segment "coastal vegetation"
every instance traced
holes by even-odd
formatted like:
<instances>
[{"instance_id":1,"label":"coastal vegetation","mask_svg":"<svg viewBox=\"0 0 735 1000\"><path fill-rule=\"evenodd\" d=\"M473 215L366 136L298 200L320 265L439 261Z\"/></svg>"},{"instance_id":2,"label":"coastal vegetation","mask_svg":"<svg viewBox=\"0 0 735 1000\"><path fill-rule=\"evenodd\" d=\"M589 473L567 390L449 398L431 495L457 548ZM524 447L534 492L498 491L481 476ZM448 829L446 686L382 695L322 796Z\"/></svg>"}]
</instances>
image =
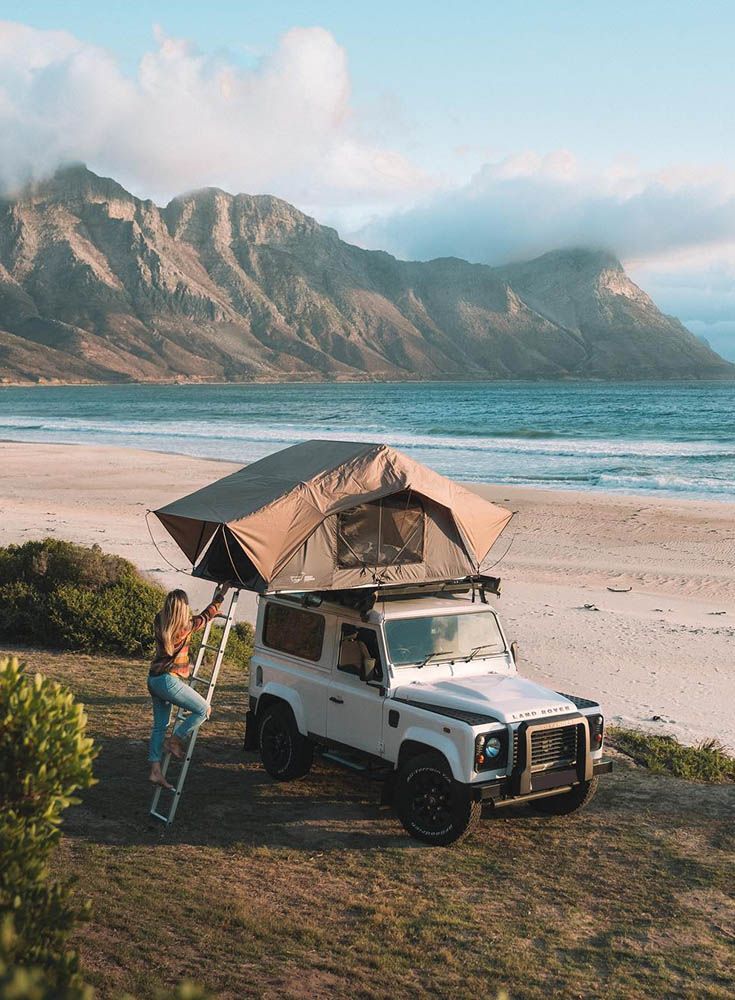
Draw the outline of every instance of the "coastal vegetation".
<instances>
[{"instance_id":1,"label":"coastal vegetation","mask_svg":"<svg viewBox=\"0 0 735 1000\"><path fill-rule=\"evenodd\" d=\"M47 539L0 547L0 639L13 644L131 656L150 656L153 652L153 620L163 603L165 591L149 580L129 560L104 552L97 544L89 547L58 539ZM238 623L231 632L227 655L228 661L247 665L252 647L252 627L247 623ZM195 635L190 647L195 656L202 638L200 633ZM213 628L212 645L219 639L219 629Z\"/></svg>"},{"instance_id":2,"label":"coastal vegetation","mask_svg":"<svg viewBox=\"0 0 735 1000\"><path fill-rule=\"evenodd\" d=\"M75 922L88 916L88 906L74 898L68 880L58 880L50 875L49 864L60 837L62 812L77 801L73 793L93 786L92 765L95 754L92 741L86 734L86 716L81 705L60 684L26 672L16 658L0 660L0 984L4 996L53 996L81 1000L89 996L79 972L77 954L66 942Z\"/></svg>"},{"instance_id":3,"label":"coastal vegetation","mask_svg":"<svg viewBox=\"0 0 735 1000\"><path fill-rule=\"evenodd\" d=\"M615 727L608 730L608 738L616 748L624 753L639 765L657 774L669 773L684 779L709 782L735 782L735 759L715 738L693 746L685 746L669 734L653 734L641 731Z\"/></svg>"}]
</instances>

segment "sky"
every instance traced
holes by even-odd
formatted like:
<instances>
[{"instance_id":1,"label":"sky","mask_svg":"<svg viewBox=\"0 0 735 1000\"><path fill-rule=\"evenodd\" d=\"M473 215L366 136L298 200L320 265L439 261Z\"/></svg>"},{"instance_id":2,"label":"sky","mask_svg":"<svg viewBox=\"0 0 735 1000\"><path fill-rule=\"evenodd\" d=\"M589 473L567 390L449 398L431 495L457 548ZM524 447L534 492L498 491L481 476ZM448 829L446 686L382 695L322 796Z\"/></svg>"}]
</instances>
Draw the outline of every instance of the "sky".
<instances>
[{"instance_id":1,"label":"sky","mask_svg":"<svg viewBox=\"0 0 735 1000\"><path fill-rule=\"evenodd\" d=\"M355 242L419 260L449 254L494 265L569 246L605 247L620 256L630 273L664 311L677 316L725 356L735 359L735 66L735 4L728 2L509 0L298 2L257 0L115 4L0 0L0 183L7 190L73 160L116 178L136 194L164 202L180 192L207 185L284 197Z\"/></svg>"}]
</instances>

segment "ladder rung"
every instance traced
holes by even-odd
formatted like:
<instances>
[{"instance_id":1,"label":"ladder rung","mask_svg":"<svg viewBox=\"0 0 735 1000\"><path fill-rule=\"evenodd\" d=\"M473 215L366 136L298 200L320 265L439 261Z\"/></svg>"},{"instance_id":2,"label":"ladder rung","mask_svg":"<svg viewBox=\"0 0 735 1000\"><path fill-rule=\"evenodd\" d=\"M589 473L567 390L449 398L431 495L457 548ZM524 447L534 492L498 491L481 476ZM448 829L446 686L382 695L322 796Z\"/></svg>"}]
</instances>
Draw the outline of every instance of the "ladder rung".
<instances>
[{"instance_id":1,"label":"ladder rung","mask_svg":"<svg viewBox=\"0 0 735 1000\"><path fill-rule=\"evenodd\" d=\"M151 811L150 816L158 819L166 823L170 822L168 816L165 816L160 813L155 811Z\"/></svg>"},{"instance_id":2,"label":"ladder rung","mask_svg":"<svg viewBox=\"0 0 735 1000\"><path fill-rule=\"evenodd\" d=\"M200 646L200 650L202 648L207 650L219 652L221 648L221 646L215 646L206 644L202 644L202 646Z\"/></svg>"},{"instance_id":3,"label":"ladder rung","mask_svg":"<svg viewBox=\"0 0 735 1000\"><path fill-rule=\"evenodd\" d=\"M190 683L200 683L208 685L211 684L212 679L209 677L207 678L199 676L192 676L190 679Z\"/></svg>"}]
</instances>

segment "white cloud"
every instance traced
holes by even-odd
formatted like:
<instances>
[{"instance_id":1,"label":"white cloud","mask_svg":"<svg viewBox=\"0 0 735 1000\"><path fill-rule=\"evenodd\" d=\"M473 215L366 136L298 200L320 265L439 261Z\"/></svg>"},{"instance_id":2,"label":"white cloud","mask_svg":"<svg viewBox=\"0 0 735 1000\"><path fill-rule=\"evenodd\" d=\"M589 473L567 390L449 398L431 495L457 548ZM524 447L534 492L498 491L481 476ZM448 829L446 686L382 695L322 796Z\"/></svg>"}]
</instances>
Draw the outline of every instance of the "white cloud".
<instances>
[{"instance_id":1,"label":"white cloud","mask_svg":"<svg viewBox=\"0 0 735 1000\"><path fill-rule=\"evenodd\" d=\"M672 170L646 174L620 163L598 173L585 169L570 152L563 150L544 156L526 152L483 166L467 184L431 196L408 210L373 221L358 234L364 244L384 247L406 257L424 259L439 256L456 256L492 264L527 258L556 248L583 246L606 247L626 260L652 257L678 248L703 246L735 237L735 176L724 171L698 171Z\"/></svg>"},{"instance_id":2,"label":"white cloud","mask_svg":"<svg viewBox=\"0 0 735 1000\"><path fill-rule=\"evenodd\" d=\"M6 188L49 173L62 162L83 161L94 169L111 174L138 193L164 198L188 189L214 184L236 191L277 194L299 203L334 205L363 202L385 208L428 184L424 174L399 154L363 139L350 105L350 82L346 54L329 32L321 28L295 28L286 33L255 69L244 70L229 62L200 54L188 43L155 30L155 47L142 58L135 78L127 77L111 55L62 31L42 31L19 24L0 21L0 132L3 154L0 160L0 179Z\"/></svg>"}]
</instances>

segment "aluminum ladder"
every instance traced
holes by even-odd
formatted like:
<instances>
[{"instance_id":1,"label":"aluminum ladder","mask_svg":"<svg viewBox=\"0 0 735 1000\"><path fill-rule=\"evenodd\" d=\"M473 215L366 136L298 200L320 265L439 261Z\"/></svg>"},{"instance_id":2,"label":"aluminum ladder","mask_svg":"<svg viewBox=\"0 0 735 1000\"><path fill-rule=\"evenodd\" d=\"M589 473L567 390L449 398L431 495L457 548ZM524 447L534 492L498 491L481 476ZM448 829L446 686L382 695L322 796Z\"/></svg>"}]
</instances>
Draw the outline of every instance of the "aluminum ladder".
<instances>
[{"instance_id":1,"label":"aluminum ladder","mask_svg":"<svg viewBox=\"0 0 735 1000\"><path fill-rule=\"evenodd\" d=\"M234 617L240 592L238 588L233 593L226 613L218 613L205 626L201 643L189 683L198 688L209 706L212 701ZM177 776L172 783L174 787L170 790L159 786L155 790L150 809L150 815L168 826L173 822L181 797L194 751L199 730L198 728L192 732L186 747L186 753ZM212 626L218 620L225 620L218 645L209 645L209 639ZM169 751L163 759L162 768L163 774L166 778L173 756ZM214 663L209 674L204 667L207 651L215 653ZM168 812L159 809L159 803L162 795L171 797ZM174 725L186 716L186 710L179 708L174 721Z\"/></svg>"}]
</instances>

